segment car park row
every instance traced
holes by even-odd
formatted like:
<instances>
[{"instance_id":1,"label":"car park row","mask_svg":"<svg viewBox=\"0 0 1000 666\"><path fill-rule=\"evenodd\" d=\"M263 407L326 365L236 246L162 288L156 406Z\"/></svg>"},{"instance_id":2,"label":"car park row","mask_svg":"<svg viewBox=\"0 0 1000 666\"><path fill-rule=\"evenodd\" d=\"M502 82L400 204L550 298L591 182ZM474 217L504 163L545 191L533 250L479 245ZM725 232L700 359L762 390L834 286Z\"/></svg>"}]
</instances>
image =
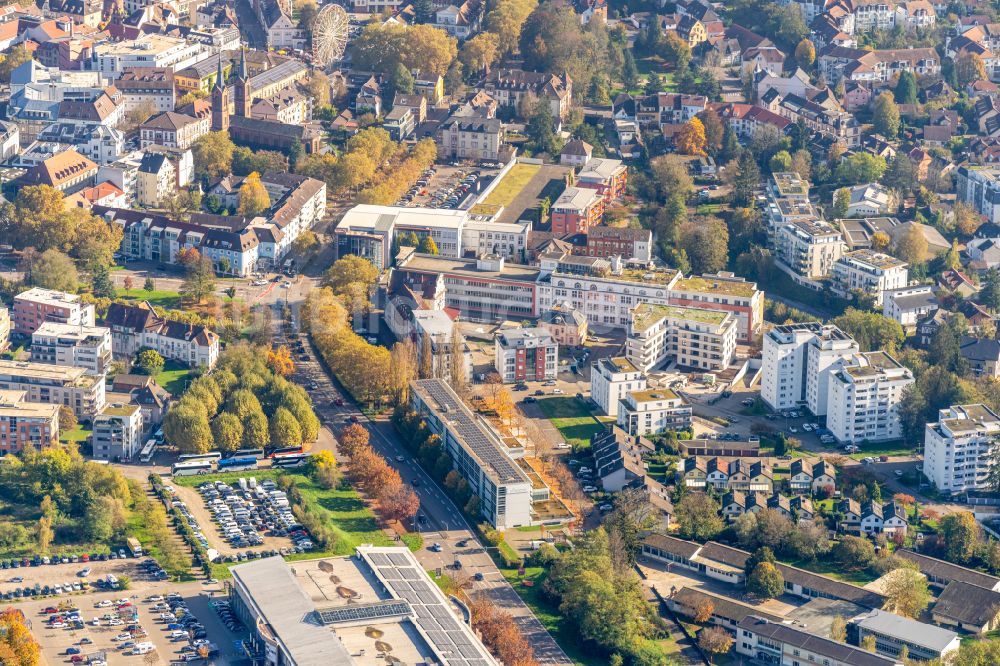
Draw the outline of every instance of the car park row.
<instances>
[{"instance_id":1,"label":"car park row","mask_svg":"<svg viewBox=\"0 0 1000 666\"><path fill-rule=\"evenodd\" d=\"M240 479L236 487L220 481L204 483L198 488L225 537L234 548L263 545L264 541L260 533L265 532L272 536L287 537L293 542L293 552L305 552L313 549L314 545L304 527L299 525L291 510L289 501L285 492L280 490L273 481L267 479L260 483L253 477Z\"/></svg>"}]
</instances>

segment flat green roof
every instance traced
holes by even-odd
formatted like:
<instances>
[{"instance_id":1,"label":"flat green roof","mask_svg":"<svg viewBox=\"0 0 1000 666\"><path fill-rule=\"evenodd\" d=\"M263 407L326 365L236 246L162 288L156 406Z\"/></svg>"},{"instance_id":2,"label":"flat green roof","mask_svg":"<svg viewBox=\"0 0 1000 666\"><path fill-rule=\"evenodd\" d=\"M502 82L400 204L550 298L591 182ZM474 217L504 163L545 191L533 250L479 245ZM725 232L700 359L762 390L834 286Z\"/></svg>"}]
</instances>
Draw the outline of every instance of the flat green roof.
<instances>
[{"instance_id":1,"label":"flat green roof","mask_svg":"<svg viewBox=\"0 0 1000 666\"><path fill-rule=\"evenodd\" d=\"M709 278L698 276L692 276L685 278L681 278L674 286L674 290L684 290L702 292L715 292L748 297L753 296L756 290L756 284L752 282L719 278Z\"/></svg>"},{"instance_id":2,"label":"flat green roof","mask_svg":"<svg viewBox=\"0 0 1000 666\"><path fill-rule=\"evenodd\" d=\"M653 324L665 317L694 321L708 324L721 325L729 315L726 311L721 311L681 306L667 306L642 303L633 310L633 330L641 332L646 330Z\"/></svg>"}]
</instances>

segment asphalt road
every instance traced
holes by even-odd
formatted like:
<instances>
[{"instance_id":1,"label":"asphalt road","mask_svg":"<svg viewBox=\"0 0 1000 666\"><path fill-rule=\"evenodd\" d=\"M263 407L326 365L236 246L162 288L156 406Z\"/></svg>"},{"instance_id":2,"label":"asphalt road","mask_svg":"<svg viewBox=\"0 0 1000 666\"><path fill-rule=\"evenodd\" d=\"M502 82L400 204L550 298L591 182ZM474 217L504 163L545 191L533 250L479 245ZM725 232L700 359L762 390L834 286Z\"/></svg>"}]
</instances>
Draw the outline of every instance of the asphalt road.
<instances>
[{"instance_id":1,"label":"asphalt road","mask_svg":"<svg viewBox=\"0 0 1000 666\"><path fill-rule=\"evenodd\" d=\"M398 470L404 482L410 483L420 500L420 512L415 527L423 536L425 546L415 555L427 570L438 570L459 579L468 576L474 591L485 594L498 606L511 614L532 646L539 663L570 666L571 661L502 575L457 508L434 481L416 462L400 440L387 417L369 421L350 397L323 369L310 345L305 343L305 351L295 353L297 369L294 379L306 387L312 397L316 411L324 425L336 432L354 418L369 431L371 446ZM305 278L287 291L288 306L295 313L314 281ZM275 307L275 342L282 344L289 342L282 329L280 308ZM484 581L472 581L472 575L483 573ZM334 399L343 399L343 407L333 404ZM435 544L440 545L440 552L434 552ZM461 569L454 568L455 561L461 564Z\"/></svg>"}]
</instances>

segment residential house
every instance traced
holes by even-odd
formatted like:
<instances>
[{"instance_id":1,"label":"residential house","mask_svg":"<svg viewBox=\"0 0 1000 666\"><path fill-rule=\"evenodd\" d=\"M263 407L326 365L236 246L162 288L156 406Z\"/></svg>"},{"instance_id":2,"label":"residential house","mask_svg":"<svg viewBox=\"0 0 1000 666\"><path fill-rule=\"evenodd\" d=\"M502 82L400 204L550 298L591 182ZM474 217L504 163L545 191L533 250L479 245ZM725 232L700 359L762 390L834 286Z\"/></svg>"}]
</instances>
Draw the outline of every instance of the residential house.
<instances>
[{"instance_id":1,"label":"residential house","mask_svg":"<svg viewBox=\"0 0 1000 666\"><path fill-rule=\"evenodd\" d=\"M148 302L137 307L113 302L102 322L112 331L112 348L115 356L130 358L144 348L154 349L166 359L175 361L193 367L213 368L218 359L220 342L217 334L203 326L170 321L156 314Z\"/></svg>"}]
</instances>

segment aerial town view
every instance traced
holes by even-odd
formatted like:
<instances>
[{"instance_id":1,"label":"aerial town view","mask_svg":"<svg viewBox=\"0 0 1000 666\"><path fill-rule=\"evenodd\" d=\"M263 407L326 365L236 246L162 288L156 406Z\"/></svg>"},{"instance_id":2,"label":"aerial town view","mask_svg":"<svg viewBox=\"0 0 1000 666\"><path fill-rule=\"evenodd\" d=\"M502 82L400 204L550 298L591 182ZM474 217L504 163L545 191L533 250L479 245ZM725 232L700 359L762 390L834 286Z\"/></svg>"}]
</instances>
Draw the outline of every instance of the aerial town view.
<instances>
[{"instance_id":1,"label":"aerial town view","mask_svg":"<svg viewBox=\"0 0 1000 666\"><path fill-rule=\"evenodd\" d=\"M954 0L0 0L0 666L167 666L1000 666L1000 1Z\"/></svg>"}]
</instances>

